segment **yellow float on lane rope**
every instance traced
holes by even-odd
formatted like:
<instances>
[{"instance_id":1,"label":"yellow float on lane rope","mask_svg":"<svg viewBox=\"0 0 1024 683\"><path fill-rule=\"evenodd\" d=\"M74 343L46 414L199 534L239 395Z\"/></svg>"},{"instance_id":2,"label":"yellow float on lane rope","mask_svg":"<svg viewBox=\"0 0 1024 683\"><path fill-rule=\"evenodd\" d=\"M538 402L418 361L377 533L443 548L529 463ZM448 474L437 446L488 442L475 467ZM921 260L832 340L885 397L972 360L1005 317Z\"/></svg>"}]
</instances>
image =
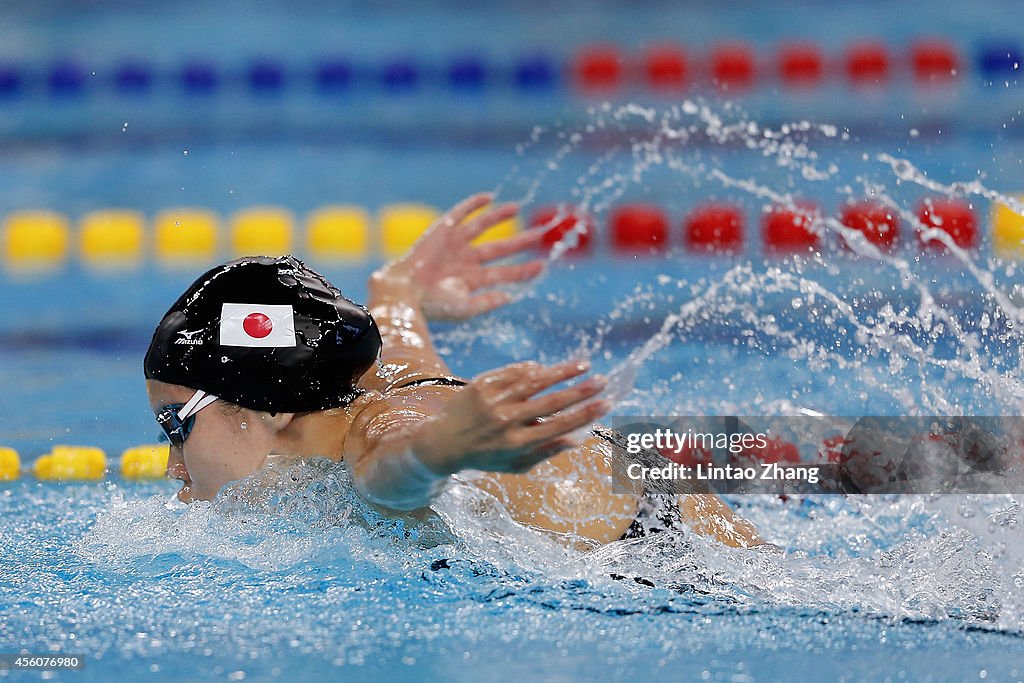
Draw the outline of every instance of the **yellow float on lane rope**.
<instances>
[{"instance_id":1,"label":"yellow float on lane rope","mask_svg":"<svg viewBox=\"0 0 1024 683\"><path fill-rule=\"evenodd\" d=\"M106 469L106 456L103 450L97 447L59 445L53 447L51 453L42 456L34 462L33 471L38 479L50 481L93 481L102 479Z\"/></svg>"},{"instance_id":2,"label":"yellow float on lane rope","mask_svg":"<svg viewBox=\"0 0 1024 683\"><path fill-rule=\"evenodd\" d=\"M150 445L142 445L126 449L121 455L120 464L121 473L125 478L134 480L143 479L163 478L166 472L169 450L169 444L152 444Z\"/></svg>"},{"instance_id":3,"label":"yellow float on lane rope","mask_svg":"<svg viewBox=\"0 0 1024 683\"><path fill-rule=\"evenodd\" d=\"M219 219L215 213L204 209L186 208L176 208L162 211L154 218L155 240L155 251L159 261L173 263L203 261L212 260L216 254Z\"/></svg>"},{"instance_id":4,"label":"yellow float on lane rope","mask_svg":"<svg viewBox=\"0 0 1024 683\"><path fill-rule=\"evenodd\" d=\"M130 266L138 264L142 258L145 224L144 216L136 210L96 210L85 215L80 222L80 247L84 261L89 265L102 267L117 266Z\"/></svg>"},{"instance_id":5,"label":"yellow float on lane rope","mask_svg":"<svg viewBox=\"0 0 1024 683\"><path fill-rule=\"evenodd\" d=\"M1015 211L1005 204L999 203L994 203L992 209L992 232L993 250L996 255L1002 258L1017 260L1024 260L1024 215ZM1020 194L1013 197L1024 205L1024 194Z\"/></svg>"},{"instance_id":6,"label":"yellow float on lane rope","mask_svg":"<svg viewBox=\"0 0 1024 683\"><path fill-rule=\"evenodd\" d=\"M310 213L307 219L307 245L309 252L319 259L326 260L357 260L366 258L369 251L370 218L367 212L359 206L338 205L322 207Z\"/></svg>"},{"instance_id":7,"label":"yellow float on lane rope","mask_svg":"<svg viewBox=\"0 0 1024 683\"><path fill-rule=\"evenodd\" d=\"M294 218L291 212L283 208L275 207L257 207L236 212L231 219L231 236L232 252L235 257L255 255L280 256L290 253L292 249L294 228Z\"/></svg>"},{"instance_id":8,"label":"yellow float on lane rope","mask_svg":"<svg viewBox=\"0 0 1024 683\"><path fill-rule=\"evenodd\" d=\"M435 208L421 204L394 204L383 207L380 211L378 220L381 239L381 245L384 256L389 258L399 256L408 250L440 214Z\"/></svg>"},{"instance_id":9,"label":"yellow float on lane rope","mask_svg":"<svg viewBox=\"0 0 1024 683\"><path fill-rule=\"evenodd\" d=\"M14 449L7 447L0 447L0 481L11 481L19 478L21 465L19 455Z\"/></svg>"},{"instance_id":10,"label":"yellow float on lane rope","mask_svg":"<svg viewBox=\"0 0 1024 683\"><path fill-rule=\"evenodd\" d=\"M67 258L70 239L70 222L66 216L52 211L37 210L15 212L8 215L5 221L3 244L3 252L4 260L13 267L34 269L55 267L63 264Z\"/></svg>"}]
</instances>

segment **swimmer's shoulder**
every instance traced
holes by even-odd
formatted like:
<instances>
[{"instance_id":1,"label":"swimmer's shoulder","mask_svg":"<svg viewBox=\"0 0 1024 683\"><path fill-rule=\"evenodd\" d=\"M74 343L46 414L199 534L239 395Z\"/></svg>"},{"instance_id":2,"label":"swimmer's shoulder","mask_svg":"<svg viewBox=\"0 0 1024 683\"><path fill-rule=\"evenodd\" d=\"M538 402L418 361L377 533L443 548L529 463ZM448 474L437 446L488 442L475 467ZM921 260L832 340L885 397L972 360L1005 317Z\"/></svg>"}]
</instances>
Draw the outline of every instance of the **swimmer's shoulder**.
<instances>
[{"instance_id":1,"label":"swimmer's shoulder","mask_svg":"<svg viewBox=\"0 0 1024 683\"><path fill-rule=\"evenodd\" d=\"M468 383L467 380L454 376L425 373L413 373L394 380L383 389L378 391L367 392L370 396L363 412L368 409L372 415L389 410L423 412L430 416L443 407L444 403Z\"/></svg>"},{"instance_id":2,"label":"swimmer's shoulder","mask_svg":"<svg viewBox=\"0 0 1024 683\"><path fill-rule=\"evenodd\" d=\"M397 429L407 428L439 414L448 400L467 383L464 379L452 376L432 374L418 374L403 376L381 391L373 390L365 391L348 406L351 423L348 439L364 447Z\"/></svg>"}]
</instances>

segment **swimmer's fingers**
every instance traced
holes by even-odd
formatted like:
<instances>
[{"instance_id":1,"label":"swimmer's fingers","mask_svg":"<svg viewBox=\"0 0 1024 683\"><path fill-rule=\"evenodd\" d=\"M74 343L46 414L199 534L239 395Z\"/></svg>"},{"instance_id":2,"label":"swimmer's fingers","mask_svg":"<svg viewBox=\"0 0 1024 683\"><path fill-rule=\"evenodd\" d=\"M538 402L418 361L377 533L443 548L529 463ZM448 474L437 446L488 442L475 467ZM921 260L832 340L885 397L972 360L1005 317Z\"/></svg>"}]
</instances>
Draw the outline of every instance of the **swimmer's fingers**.
<instances>
[{"instance_id":1,"label":"swimmer's fingers","mask_svg":"<svg viewBox=\"0 0 1024 683\"><path fill-rule=\"evenodd\" d=\"M523 402L516 410L516 418L532 425L541 424L551 419L555 414L572 407L597 395L607 386L607 378L594 376L574 386L549 393Z\"/></svg>"},{"instance_id":2,"label":"swimmer's fingers","mask_svg":"<svg viewBox=\"0 0 1024 683\"><path fill-rule=\"evenodd\" d=\"M513 299L510 295L501 291L492 291L471 296L459 310L459 319L464 319L481 315L487 313L507 304Z\"/></svg>"},{"instance_id":3,"label":"swimmer's fingers","mask_svg":"<svg viewBox=\"0 0 1024 683\"><path fill-rule=\"evenodd\" d=\"M549 228L545 226L533 228L511 237L478 245L474 249L480 262L487 262L513 255L538 246L542 243L543 239Z\"/></svg>"},{"instance_id":4,"label":"swimmer's fingers","mask_svg":"<svg viewBox=\"0 0 1024 683\"><path fill-rule=\"evenodd\" d=\"M535 277L541 273L545 264L541 259L520 264L493 266L482 269L472 280L470 284L474 289L484 287L491 287L504 284L526 281Z\"/></svg>"},{"instance_id":5,"label":"swimmer's fingers","mask_svg":"<svg viewBox=\"0 0 1024 683\"><path fill-rule=\"evenodd\" d=\"M585 373L589 368L589 362L580 360L571 360L550 366L545 366L534 361L526 361L512 364L479 374L472 380L471 385L479 389L482 400L503 402L508 401L522 401L547 388L567 379Z\"/></svg>"},{"instance_id":6,"label":"swimmer's fingers","mask_svg":"<svg viewBox=\"0 0 1024 683\"><path fill-rule=\"evenodd\" d=\"M527 263L507 266L492 267L481 270L468 284L474 290L482 288L525 281L537 276L544 270L544 264L541 260ZM499 289L472 295L464 302L459 311L461 319L477 316L491 311L507 304L513 300L513 295Z\"/></svg>"},{"instance_id":7,"label":"swimmer's fingers","mask_svg":"<svg viewBox=\"0 0 1024 683\"><path fill-rule=\"evenodd\" d=\"M542 371L546 367L534 361L525 361L497 368L480 374L474 377L471 384L479 388L484 395L491 396L502 399L506 398L511 387L522 383L525 377Z\"/></svg>"},{"instance_id":8,"label":"swimmer's fingers","mask_svg":"<svg viewBox=\"0 0 1024 683\"><path fill-rule=\"evenodd\" d=\"M573 408L543 418L519 429L513 437L527 443L545 443L553 439L562 437L582 428L590 426L611 409L611 404L607 401L599 399L580 404Z\"/></svg>"},{"instance_id":9,"label":"swimmer's fingers","mask_svg":"<svg viewBox=\"0 0 1024 683\"><path fill-rule=\"evenodd\" d=\"M512 218L518 213L519 208L517 204L507 203L483 211L467 219L464 225L460 230L460 236L466 243L470 242L494 226Z\"/></svg>"},{"instance_id":10,"label":"swimmer's fingers","mask_svg":"<svg viewBox=\"0 0 1024 683\"><path fill-rule=\"evenodd\" d=\"M493 195L490 193L478 193L469 197L456 205L442 216L434 225L441 228L450 229L460 225L474 212L490 204L493 200Z\"/></svg>"},{"instance_id":11,"label":"swimmer's fingers","mask_svg":"<svg viewBox=\"0 0 1024 683\"><path fill-rule=\"evenodd\" d=\"M507 366L513 379L509 385L504 398L521 401L525 400L542 391L559 383L581 375L588 371L590 366L586 361L571 360L549 366L525 363Z\"/></svg>"}]
</instances>

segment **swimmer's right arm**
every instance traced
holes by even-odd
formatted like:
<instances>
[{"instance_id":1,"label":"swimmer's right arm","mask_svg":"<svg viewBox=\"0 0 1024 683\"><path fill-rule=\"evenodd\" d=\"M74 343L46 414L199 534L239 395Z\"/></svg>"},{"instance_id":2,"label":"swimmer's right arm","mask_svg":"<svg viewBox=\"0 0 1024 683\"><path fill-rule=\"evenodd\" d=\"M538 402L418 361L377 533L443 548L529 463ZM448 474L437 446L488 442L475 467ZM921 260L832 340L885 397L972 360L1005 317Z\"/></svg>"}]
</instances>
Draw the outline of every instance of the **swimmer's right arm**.
<instances>
[{"instance_id":1,"label":"swimmer's right arm","mask_svg":"<svg viewBox=\"0 0 1024 683\"><path fill-rule=\"evenodd\" d=\"M390 262L373 274L369 282L369 307L383 338L382 362L385 372L380 375L366 374L360 382L361 387L380 391L408 376L452 374L433 346L427 320L462 320L497 308L511 300L508 294L491 288L500 285L530 279L541 272L543 264L538 260L512 265L492 265L493 261L533 249L542 240L544 228L534 229L504 240L478 245L473 244L474 239L494 226L515 216L519 207L513 203L487 208L494 198L483 192L462 202L439 218L406 254Z\"/></svg>"},{"instance_id":2,"label":"swimmer's right arm","mask_svg":"<svg viewBox=\"0 0 1024 683\"><path fill-rule=\"evenodd\" d=\"M568 387L538 395L560 383L583 375L590 368L585 362L571 361L550 366L533 363L518 363L485 373L458 390L447 390L448 399L432 412L417 397L397 395L389 397L357 416L345 449L345 460L352 464L354 486L371 503L397 510L410 510L427 506L450 475L466 469L500 472L521 473L579 442L570 435L592 424L611 407L597 396L605 386L604 378L592 377Z\"/></svg>"}]
</instances>

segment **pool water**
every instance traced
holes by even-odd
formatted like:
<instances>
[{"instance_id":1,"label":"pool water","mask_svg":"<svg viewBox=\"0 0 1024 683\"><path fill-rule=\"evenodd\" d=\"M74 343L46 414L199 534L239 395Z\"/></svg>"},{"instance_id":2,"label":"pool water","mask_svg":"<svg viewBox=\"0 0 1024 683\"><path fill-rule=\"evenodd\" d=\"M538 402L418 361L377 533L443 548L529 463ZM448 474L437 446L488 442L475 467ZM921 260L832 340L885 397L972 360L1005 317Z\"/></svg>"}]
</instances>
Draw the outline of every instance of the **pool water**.
<instances>
[{"instance_id":1,"label":"pool water","mask_svg":"<svg viewBox=\"0 0 1024 683\"><path fill-rule=\"evenodd\" d=\"M508 307L476 321L436 327L438 345L456 372L466 377L514 360L590 357L597 371L627 379L614 415L1017 414L1022 400L1020 270L995 252L986 218L991 205L1023 188L1016 90L966 82L949 98L924 98L899 87L864 100L839 87L793 98L767 86L731 103L700 91L669 102L630 91L605 107L560 85L547 95L500 92L465 99L424 88L401 99L366 86L344 107L300 89L273 101L228 89L215 100L188 100L164 83L146 100L127 100L104 89L58 103L33 90L1 106L0 211L46 206L73 216L115 205L152 213L171 206L202 205L223 215L256 204L276 204L300 213L326 203L355 203L372 211L398 200L444 206L482 188L524 203L524 215L549 202L573 201L604 222L615 205L640 199L662 206L676 225L693 204L712 198L740 206L748 217L748 242L737 256L703 257L680 247L650 258L615 255L603 233L592 256L559 258ZM354 494L344 466L316 460L293 469L265 471L224 491L218 501L181 508L170 503L176 485L166 482L40 483L28 476L0 487L0 651L85 654L86 670L43 675L56 680L305 680L623 679L649 675L684 680L1024 680L1024 591L1021 496L733 497L732 501L784 554L725 548L688 532L668 533L583 551L510 521L500 506L460 478L437 500L431 521L410 525L380 518ZM966 50L999 34L1018 14L1013 3L985 2L929 12L926 5L782 3L717 7L652 3L626 11L613 3L569 3L536 16L488 3L470 10L436 2L408 7L331 6L303 16L291 4L191 6L193 22L174 21L158 6L101 12L68 4L56 12L23 3L5 10L8 60L37 65L89 54L101 65L142 53L167 70L185 54L204 54L217 65L235 64L255 53L279 56L296 69L344 43L372 64L411 44L434 60L486 42L497 62L538 46L566 56L577 45L612 39L632 48L670 33L694 44L738 36L762 48L796 34L839 44L868 34L896 44L929 32L959 39ZM203 267L169 271L148 260L138 271L97 273L74 261L55 275L0 274L0 445L16 447L28 463L60 442L100 446L113 456L156 435L141 376L141 360L156 321ZM812 198L829 217L841 203L867 193L886 200L910 224L922 198L946 194L972 202L983 223L981 246L968 254L923 253L911 239L889 255L845 243L835 220L821 223L823 249L800 257L766 258L757 226L765 204ZM309 260L356 301L379 258L348 266L318 261Z\"/></svg>"},{"instance_id":2,"label":"pool water","mask_svg":"<svg viewBox=\"0 0 1024 683\"><path fill-rule=\"evenodd\" d=\"M493 516L483 525L464 485L449 490L436 506L447 525L412 530L373 519L352 495L343 473L323 465L314 482L272 500L273 513L220 503L177 512L166 509L167 484L43 485L21 482L3 492L5 528L4 589L9 598L3 637L31 650L88 653L87 669L59 678L99 680L148 674L164 680L269 680L316 675L350 678L477 680L482 670L502 681L525 675L624 678L638 672L706 680L783 679L803 672L820 680L880 679L901 673L910 680L1016 679L1023 646L1013 630L1000 629L998 611L1014 607L993 564L1008 560L981 547L990 538L1012 543L1018 536L1002 526L989 537L935 527L927 501L826 502L787 507L777 501L748 504L742 510L791 551L785 558L725 549L691 538L656 538L581 556ZM657 581L657 589L608 578L611 572Z\"/></svg>"}]
</instances>

